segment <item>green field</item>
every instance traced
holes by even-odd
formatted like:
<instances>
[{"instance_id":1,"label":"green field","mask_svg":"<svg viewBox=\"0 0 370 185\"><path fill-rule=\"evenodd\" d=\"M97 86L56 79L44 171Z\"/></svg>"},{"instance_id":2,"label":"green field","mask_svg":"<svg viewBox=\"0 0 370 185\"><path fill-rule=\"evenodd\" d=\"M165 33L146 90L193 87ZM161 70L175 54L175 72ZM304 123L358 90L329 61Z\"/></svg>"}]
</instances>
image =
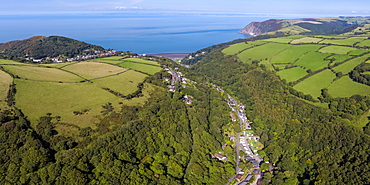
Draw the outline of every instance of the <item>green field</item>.
<instances>
[{"instance_id":1,"label":"green field","mask_svg":"<svg viewBox=\"0 0 370 185\"><path fill-rule=\"evenodd\" d=\"M264 40L265 41L271 42L286 43L284 44L290 43L293 39L294 38L286 37L279 37L277 38L272 38Z\"/></svg>"},{"instance_id":2,"label":"green field","mask_svg":"<svg viewBox=\"0 0 370 185\"><path fill-rule=\"evenodd\" d=\"M349 51L348 55L354 56L363 54L370 51L366 50L355 50L350 52Z\"/></svg>"},{"instance_id":3,"label":"green field","mask_svg":"<svg viewBox=\"0 0 370 185\"><path fill-rule=\"evenodd\" d=\"M302 37L304 38L300 38L292 41L291 44L295 44L306 43L317 43L321 41L322 40L323 40L322 38L306 37Z\"/></svg>"},{"instance_id":4,"label":"green field","mask_svg":"<svg viewBox=\"0 0 370 185\"><path fill-rule=\"evenodd\" d=\"M266 68L272 71L276 70L275 69L271 63L267 60L263 60L258 63L261 64L265 65Z\"/></svg>"},{"instance_id":5,"label":"green field","mask_svg":"<svg viewBox=\"0 0 370 185\"><path fill-rule=\"evenodd\" d=\"M353 56L343 55L334 55L327 58L328 59L334 59L334 61L330 64L333 65L337 63L340 63L352 57Z\"/></svg>"},{"instance_id":6,"label":"green field","mask_svg":"<svg viewBox=\"0 0 370 185\"><path fill-rule=\"evenodd\" d=\"M349 97L356 94L364 95L368 95L370 92L370 86L367 86L367 85L355 82L347 76L344 76L342 77L329 86L328 91L331 96L335 98L338 97Z\"/></svg>"},{"instance_id":7,"label":"green field","mask_svg":"<svg viewBox=\"0 0 370 185\"><path fill-rule=\"evenodd\" d=\"M11 76L4 72L0 70L0 107L6 107L6 105L5 101L7 97L9 89L9 87L11 84L13 80L13 78Z\"/></svg>"},{"instance_id":8,"label":"green field","mask_svg":"<svg viewBox=\"0 0 370 185\"><path fill-rule=\"evenodd\" d=\"M367 38L368 37L349 37L351 38L339 39L326 39L320 42L321 43L326 44L343 45L353 46L355 43L360 42Z\"/></svg>"},{"instance_id":9,"label":"green field","mask_svg":"<svg viewBox=\"0 0 370 185\"><path fill-rule=\"evenodd\" d=\"M316 51L321 47L323 46L319 45L316 45L309 44L305 45L293 45L293 46L289 48L284 50L276 55L272 58L271 59L271 63L293 63L303 55L308 52L312 51Z\"/></svg>"},{"instance_id":10,"label":"green field","mask_svg":"<svg viewBox=\"0 0 370 185\"><path fill-rule=\"evenodd\" d=\"M56 116L57 115L62 116L62 121L78 125L80 127L95 126L88 121L79 123L76 119L79 117L73 114L73 111L80 111L84 109L91 109L88 114L89 119L92 119L93 115L98 115L93 113L98 113L100 110L102 105L109 102L114 103L118 103L122 99L102 89L93 83L61 83L41 82L15 79L15 82L17 89L15 100L17 107L21 109L29 118L32 123L36 123L37 119L41 116L46 115L46 113L51 113Z\"/></svg>"},{"instance_id":11,"label":"green field","mask_svg":"<svg viewBox=\"0 0 370 185\"><path fill-rule=\"evenodd\" d=\"M313 97L316 98L320 96L321 94L321 89L326 88L331 84L336 77L336 75L328 69L323 71L308 78L294 86L293 88L297 90L297 91L301 91L305 94L309 94Z\"/></svg>"},{"instance_id":12,"label":"green field","mask_svg":"<svg viewBox=\"0 0 370 185\"><path fill-rule=\"evenodd\" d=\"M83 79L75 75L65 71L53 68L40 67L26 66L5 65L2 67L7 71L14 75L31 80L49 81L56 82L77 82L83 80Z\"/></svg>"},{"instance_id":13,"label":"green field","mask_svg":"<svg viewBox=\"0 0 370 185\"><path fill-rule=\"evenodd\" d=\"M333 68L334 71L337 72L343 72L341 73L346 74L348 73L352 70L358 65L365 61L369 56L370 55L366 55L364 56L358 57L350 60L340 65Z\"/></svg>"},{"instance_id":14,"label":"green field","mask_svg":"<svg viewBox=\"0 0 370 185\"><path fill-rule=\"evenodd\" d=\"M275 69L278 68L280 70L286 69L284 68L288 65L286 64L275 64L273 65Z\"/></svg>"},{"instance_id":15,"label":"green field","mask_svg":"<svg viewBox=\"0 0 370 185\"><path fill-rule=\"evenodd\" d=\"M357 44L356 45L356 46L365 47L370 47L370 39L366 39L368 40L364 40Z\"/></svg>"},{"instance_id":16,"label":"green field","mask_svg":"<svg viewBox=\"0 0 370 185\"><path fill-rule=\"evenodd\" d=\"M18 62L10 60L8 60L0 59L0 65L5 64L18 64L23 65L23 63Z\"/></svg>"},{"instance_id":17,"label":"green field","mask_svg":"<svg viewBox=\"0 0 370 185\"><path fill-rule=\"evenodd\" d=\"M99 87L108 88L116 92L118 92L124 95L126 95L133 92L137 90L137 85L145 79L143 78L147 77L147 75L134 71L130 70L121 74L108 77L94 80L93 79L93 83Z\"/></svg>"},{"instance_id":18,"label":"green field","mask_svg":"<svg viewBox=\"0 0 370 185\"><path fill-rule=\"evenodd\" d=\"M336 46L327 46L322 48L318 51L324 53L342 54L346 54L352 51L358 50L357 49L352 47Z\"/></svg>"},{"instance_id":19,"label":"green field","mask_svg":"<svg viewBox=\"0 0 370 185\"><path fill-rule=\"evenodd\" d=\"M123 62L123 57L121 56L112 56L114 57L99 58L88 60L86 61L89 62L93 62L106 63L113 64L115 65Z\"/></svg>"},{"instance_id":20,"label":"green field","mask_svg":"<svg viewBox=\"0 0 370 185\"><path fill-rule=\"evenodd\" d=\"M248 44L247 44L244 42L240 43L239 43L231 45L228 47L222 50L223 53L227 55L233 55L245 49L252 47L254 45Z\"/></svg>"},{"instance_id":21,"label":"green field","mask_svg":"<svg viewBox=\"0 0 370 185\"><path fill-rule=\"evenodd\" d=\"M120 67L128 68L139 71L149 74L153 75L154 74L160 71L161 69L160 67L149 65L137 63L131 62L124 62L119 64Z\"/></svg>"},{"instance_id":22,"label":"green field","mask_svg":"<svg viewBox=\"0 0 370 185\"><path fill-rule=\"evenodd\" d=\"M59 63L43 64L36 64L33 66L39 66L48 67L57 68L61 68L68 65L78 63L76 62L64 62L66 63L62 62L64 63Z\"/></svg>"},{"instance_id":23,"label":"green field","mask_svg":"<svg viewBox=\"0 0 370 185\"><path fill-rule=\"evenodd\" d=\"M240 59L242 61L247 63L251 63L254 59L255 60L259 61L264 59L268 59L272 57L281 51L291 46L287 44L273 43L268 43L257 47L251 48L244 51L237 55Z\"/></svg>"},{"instance_id":24,"label":"green field","mask_svg":"<svg viewBox=\"0 0 370 185\"><path fill-rule=\"evenodd\" d=\"M327 56L331 55L317 52L310 52L303 56L295 63L293 64L298 65L304 67L307 69L312 69L310 70L315 71L323 68L328 66L329 62L330 61L324 60Z\"/></svg>"},{"instance_id":25,"label":"green field","mask_svg":"<svg viewBox=\"0 0 370 185\"><path fill-rule=\"evenodd\" d=\"M125 59L124 60L124 61L135 62L139 63L152 65L159 66L161 65L157 62L148 60L146 60L138 58L127 58Z\"/></svg>"},{"instance_id":26,"label":"green field","mask_svg":"<svg viewBox=\"0 0 370 185\"><path fill-rule=\"evenodd\" d=\"M127 69L116 66L110 64L94 62L79 62L81 63L77 63L61 68L62 69L77 74L83 77L84 78L89 79L107 76L119 73L127 70Z\"/></svg>"},{"instance_id":27,"label":"green field","mask_svg":"<svg viewBox=\"0 0 370 185\"><path fill-rule=\"evenodd\" d=\"M296 68L285 69L277 72L277 75L279 75L281 79L285 79L288 82L292 82L304 77L305 76L308 74L305 69L298 67L294 67Z\"/></svg>"}]
</instances>

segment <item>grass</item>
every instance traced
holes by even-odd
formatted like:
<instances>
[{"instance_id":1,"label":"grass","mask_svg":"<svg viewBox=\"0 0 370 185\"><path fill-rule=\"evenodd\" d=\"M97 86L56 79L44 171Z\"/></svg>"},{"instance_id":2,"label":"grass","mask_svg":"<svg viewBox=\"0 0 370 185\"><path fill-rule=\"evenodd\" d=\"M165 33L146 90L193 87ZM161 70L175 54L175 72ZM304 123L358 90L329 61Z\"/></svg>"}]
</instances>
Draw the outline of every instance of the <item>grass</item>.
<instances>
[{"instance_id":1,"label":"grass","mask_svg":"<svg viewBox=\"0 0 370 185\"><path fill-rule=\"evenodd\" d=\"M321 47L323 47L320 45L316 45L309 44L305 45L295 45L285 50L284 50L273 57L271 60L272 63L293 63L300 57L306 53L312 51L316 51Z\"/></svg>"},{"instance_id":2,"label":"grass","mask_svg":"<svg viewBox=\"0 0 370 185\"><path fill-rule=\"evenodd\" d=\"M78 62L66 62L64 63L58 63L44 64L38 64L39 66L48 67L57 68L61 68L67 65L74 64Z\"/></svg>"},{"instance_id":3,"label":"grass","mask_svg":"<svg viewBox=\"0 0 370 185\"><path fill-rule=\"evenodd\" d=\"M35 124L40 116L50 113L61 116L63 122L72 123L82 128L95 125L86 120L90 120L100 112L101 106L109 102L117 104L122 99L102 89L93 83L61 83L41 82L15 79L15 83L17 87L17 92L15 98L16 106L22 110L29 118L31 122ZM81 121L81 115L80 117L73 114L73 111L80 111L84 109L90 109L89 113L82 116L84 117Z\"/></svg>"},{"instance_id":4,"label":"grass","mask_svg":"<svg viewBox=\"0 0 370 185\"><path fill-rule=\"evenodd\" d=\"M88 60L86 61L89 62L93 62L106 63L113 64L115 65L123 62L123 57L121 56L111 56L113 57L99 58Z\"/></svg>"},{"instance_id":5,"label":"grass","mask_svg":"<svg viewBox=\"0 0 370 185\"><path fill-rule=\"evenodd\" d=\"M0 108L5 108L7 107L7 103L5 101L7 97L9 89L9 87L13 80L13 78L8 74L3 71L0 70Z\"/></svg>"},{"instance_id":6,"label":"grass","mask_svg":"<svg viewBox=\"0 0 370 185\"><path fill-rule=\"evenodd\" d=\"M247 44L244 42L241 43L239 43L231 45L228 47L222 50L223 53L227 55L233 55L243 50L254 46L250 44Z\"/></svg>"},{"instance_id":7,"label":"grass","mask_svg":"<svg viewBox=\"0 0 370 185\"><path fill-rule=\"evenodd\" d=\"M72 72L77 74L85 78L89 79L101 77L116 74L124 71L127 70L127 69L116 66L110 64L94 62L79 62L81 63L77 63L61 68L64 70Z\"/></svg>"},{"instance_id":8,"label":"grass","mask_svg":"<svg viewBox=\"0 0 370 185\"><path fill-rule=\"evenodd\" d=\"M367 38L365 37L348 37L350 38L338 39L326 39L320 42L320 43L327 44L342 45L353 46L355 43L363 41L363 40Z\"/></svg>"},{"instance_id":9,"label":"grass","mask_svg":"<svg viewBox=\"0 0 370 185\"><path fill-rule=\"evenodd\" d=\"M334 71L337 72L342 72L343 74L347 74L352 70L358 65L365 61L369 56L370 55L366 55L364 56L358 57L350 60L340 65L333 68Z\"/></svg>"},{"instance_id":10,"label":"grass","mask_svg":"<svg viewBox=\"0 0 370 185\"><path fill-rule=\"evenodd\" d=\"M277 38L272 38L264 40L264 41L273 42L283 43L287 44L291 42L293 39L294 38L284 37L279 37Z\"/></svg>"},{"instance_id":11,"label":"grass","mask_svg":"<svg viewBox=\"0 0 370 185\"><path fill-rule=\"evenodd\" d=\"M276 34L278 32L283 32L284 34L291 35L297 35L301 33L308 32L310 32L310 30L308 30L296 25L291 25L293 26L290 26L280 29L276 31L267 33L268 34Z\"/></svg>"},{"instance_id":12,"label":"grass","mask_svg":"<svg viewBox=\"0 0 370 185\"><path fill-rule=\"evenodd\" d=\"M355 50L350 52L349 51L348 55L354 56L363 54L370 51L365 50Z\"/></svg>"},{"instance_id":13,"label":"grass","mask_svg":"<svg viewBox=\"0 0 370 185\"><path fill-rule=\"evenodd\" d=\"M329 65L329 61L323 60L330 54L326 54L317 52L310 52L303 56L295 63L293 64L301 66L307 69L312 69L310 70L315 71L323 68Z\"/></svg>"},{"instance_id":14,"label":"grass","mask_svg":"<svg viewBox=\"0 0 370 185\"><path fill-rule=\"evenodd\" d=\"M330 64L333 65L337 63L340 63L352 57L353 56L344 55L340 55L336 54L338 55L334 55L327 58L328 59L334 59L334 61Z\"/></svg>"},{"instance_id":15,"label":"grass","mask_svg":"<svg viewBox=\"0 0 370 185\"><path fill-rule=\"evenodd\" d=\"M48 81L55 82L77 82L83 80L83 79L73 74L66 72L65 71L53 68L25 66L5 65L4 64L4 69L14 75L16 75L20 77L32 80Z\"/></svg>"},{"instance_id":16,"label":"grass","mask_svg":"<svg viewBox=\"0 0 370 185\"><path fill-rule=\"evenodd\" d=\"M336 77L336 75L328 69L309 77L303 81L292 87L298 91L302 91L305 94L309 94L313 97L316 98L320 96L321 94L321 89L326 88L329 86Z\"/></svg>"},{"instance_id":17,"label":"grass","mask_svg":"<svg viewBox=\"0 0 370 185\"><path fill-rule=\"evenodd\" d=\"M246 63L250 63L254 60L260 61L261 60L268 59L275 55L279 52L291 46L287 44L275 43L268 43L257 47L251 48L244 51L237 55L240 59L242 61Z\"/></svg>"},{"instance_id":18,"label":"grass","mask_svg":"<svg viewBox=\"0 0 370 185\"><path fill-rule=\"evenodd\" d=\"M142 59L138 58L127 58L123 60L125 61L136 62L144 64L154 65L156 66L160 66L160 64L158 62L147 60Z\"/></svg>"},{"instance_id":19,"label":"grass","mask_svg":"<svg viewBox=\"0 0 370 185\"><path fill-rule=\"evenodd\" d=\"M137 63L129 62L125 62L118 65L121 67L128 68L139 71L149 74L153 75L154 74L160 71L162 68L155 66L148 65Z\"/></svg>"},{"instance_id":20,"label":"grass","mask_svg":"<svg viewBox=\"0 0 370 185\"><path fill-rule=\"evenodd\" d=\"M0 65L5 64L18 64L22 65L23 63L18 62L10 60L0 59Z\"/></svg>"},{"instance_id":21,"label":"grass","mask_svg":"<svg viewBox=\"0 0 370 185\"><path fill-rule=\"evenodd\" d=\"M363 47L370 47L370 39L366 39L368 40L364 40L357 44L356 45L356 46Z\"/></svg>"},{"instance_id":22,"label":"grass","mask_svg":"<svg viewBox=\"0 0 370 185\"><path fill-rule=\"evenodd\" d=\"M343 54L348 54L349 52L357 50L357 49L352 47L338 46L327 46L322 48L318 51L324 53Z\"/></svg>"},{"instance_id":23,"label":"grass","mask_svg":"<svg viewBox=\"0 0 370 185\"><path fill-rule=\"evenodd\" d=\"M93 80L94 84L100 87L108 88L116 92L126 95L130 93L132 93L137 90L137 86L140 82L144 81L144 78L148 76L147 75L134 71L130 70L121 74L104 78L100 79Z\"/></svg>"},{"instance_id":24,"label":"grass","mask_svg":"<svg viewBox=\"0 0 370 185\"><path fill-rule=\"evenodd\" d=\"M279 75L281 79L285 79L288 82L292 82L304 77L305 76L308 74L305 69L298 67L294 67L296 68L285 69L277 72L277 75Z\"/></svg>"},{"instance_id":25,"label":"grass","mask_svg":"<svg viewBox=\"0 0 370 185\"><path fill-rule=\"evenodd\" d=\"M328 91L331 96L335 98L338 97L349 97L356 94L365 95L369 95L370 93L370 86L367 86L367 85L355 82L347 76L344 76L342 77L329 86Z\"/></svg>"},{"instance_id":26,"label":"grass","mask_svg":"<svg viewBox=\"0 0 370 185\"><path fill-rule=\"evenodd\" d=\"M353 122L352 123L353 126L358 127L363 127L367 126L368 122L369 124L370 113L370 109L366 111L365 111L363 115L359 116L358 117L357 121Z\"/></svg>"},{"instance_id":27,"label":"grass","mask_svg":"<svg viewBox=\"0 0 370 185\"><path fill-rule=\"evenodd\" d=\"M284 70L287 65L288 64L275 64L273 65L275 69L278 68L280 70Z\"/></svg>"},{"instance_id":28,"label":"grass","mask_svg":"<svg viewBox=\"0 0 370 185\"><path fill-rule=\"evenodd\" d=\"M267 60L263 60L260 62L258 63L261 64L265 65L266 68L272 71L274 71L275 70L271 63Z\"/></svg>"},{"instance_id":29,"label":"grass","mask_svg":"<svg viewBox=\"0 0 370 185\"><path fill-rule=\"evenodd\" d=\"M322 38L306 37L302 37L304 38L300 38L292 41L291 44L295 44L308 43L317 43L323 40Z\"/></svg>"}]
</instances>

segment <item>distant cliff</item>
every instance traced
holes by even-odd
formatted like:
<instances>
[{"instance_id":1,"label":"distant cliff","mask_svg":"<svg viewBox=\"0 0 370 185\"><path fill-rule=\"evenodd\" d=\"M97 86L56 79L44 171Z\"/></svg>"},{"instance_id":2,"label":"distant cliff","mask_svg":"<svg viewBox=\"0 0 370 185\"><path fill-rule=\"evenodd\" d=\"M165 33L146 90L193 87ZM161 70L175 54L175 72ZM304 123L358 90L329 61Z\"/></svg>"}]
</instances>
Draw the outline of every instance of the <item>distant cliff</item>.
<instances>
[{"instance_id":1,"label":"distant cliff","mask_svg":"<svg viewBox=\"0 0 370 185\"><path fill-rule=\"evenodd\" d=\"M282 28L281 20L274 19L270 19L262 22L252 22L243 28L240 32L246 34L248 34L254 36L269 32L278 30Z\"/></svg>"},{"instance_id":2,"label":"distant cliff","mask_svg":"<svg viewBox=\"0 0 370 185\"><path fill-rule=\"evenodd\" d=\"M272 19L261 22L252 22L243 28L240 33L248 34L254 36L268 33L275 34L278 32L282 35L290 35L321 34L339 34L350 31L362 24L370 24L370 17L340 17L336 18L326 17L324 18L314 18L292 19Z\"/></svg>"}]
</instances>

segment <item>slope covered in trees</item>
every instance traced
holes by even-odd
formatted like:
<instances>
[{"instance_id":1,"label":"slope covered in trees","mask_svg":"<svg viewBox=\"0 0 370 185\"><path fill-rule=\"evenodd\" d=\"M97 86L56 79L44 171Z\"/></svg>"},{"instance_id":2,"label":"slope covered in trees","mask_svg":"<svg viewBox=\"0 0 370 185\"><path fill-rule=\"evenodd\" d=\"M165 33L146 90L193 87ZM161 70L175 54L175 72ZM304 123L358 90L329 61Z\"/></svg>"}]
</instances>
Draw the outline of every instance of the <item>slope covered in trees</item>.
<instances>
[{"instance_id":1,"label":"slope covered in trees","mask_svg":"<svg viewBox=\"0 0 370 185\"><path fill-rule=\"evenodd\" d=\"M77 55L88 54L92 54L96 51L104 51L104 48L100 46L90 44L65 37L57 36L43 37L45 36L36 36L28 39L17 41L13 41L5 43L0 43L0 57L2 58L11 59L28 56L37 59L48 57L57 57L61 55L65 56L69 58L73 57Z\"/></svg>"}]
</instances>

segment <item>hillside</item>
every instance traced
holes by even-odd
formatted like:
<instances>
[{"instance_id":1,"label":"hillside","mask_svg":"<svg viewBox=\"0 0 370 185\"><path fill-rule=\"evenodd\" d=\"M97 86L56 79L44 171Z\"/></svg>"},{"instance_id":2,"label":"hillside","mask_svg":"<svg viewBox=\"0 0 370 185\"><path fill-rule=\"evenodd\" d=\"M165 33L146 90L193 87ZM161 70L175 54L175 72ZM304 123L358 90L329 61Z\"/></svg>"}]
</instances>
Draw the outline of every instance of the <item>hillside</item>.
<instances>
[{"instance_id":1,"label":"hillside","mask_svg":"<svg viewBox=\"0 0 370 185\"><path fill-rule=\"evenodd\" d=\"M292 19L272 19L261 22L253 22L244 27L240 32L246 34L250 35L255 36L263 34L274 34L279 33L281 37L283 35L303 35L328 34L339 34L347 32L354 29L359 25L366 24L370 23L370 17L341 17L337 18L327 17L325 18L314 18Z\"/></svg>"},{"instance_id":2,"label":"hillside","mask_svg":"<svg viewBox=\"0 0 370 185\"><path fill-rule=\"evenodd\" d=\"M0 43L0 57L3 58L13 59L19 57L31 57L37 59L48 57L53 58L53 57L64 56L70 58L77 56L75 55L91 54L95 54L94 51L104 51L104 47L94 45L68 38L59 36L52 36L48 37L40 36L35 36L28 39L16 41L12 41L5 43Z\"/></svg>"}]
</instances>

